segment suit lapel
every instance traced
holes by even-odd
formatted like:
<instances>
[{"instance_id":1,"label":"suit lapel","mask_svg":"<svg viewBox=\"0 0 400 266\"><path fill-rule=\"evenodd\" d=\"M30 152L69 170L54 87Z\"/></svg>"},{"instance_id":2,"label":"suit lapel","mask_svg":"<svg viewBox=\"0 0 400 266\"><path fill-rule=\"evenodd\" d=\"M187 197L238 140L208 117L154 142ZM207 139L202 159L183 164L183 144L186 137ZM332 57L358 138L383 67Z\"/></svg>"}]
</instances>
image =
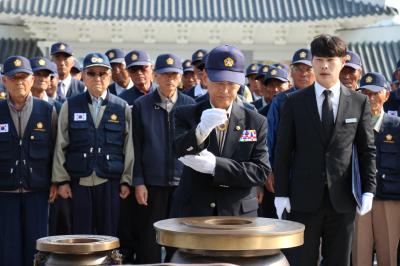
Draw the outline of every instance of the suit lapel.
<instances>
[{"instance_id":1,"label":"suit lapel","mask_svg":"<svg viewBox=\"0 0 400 266\"><path fill-rule=\"evenodd\" d=\"M322 143L325 143L326 136L323 130L322 125L319 114L316 99L316 97L314 85L313 85L308 88L306 88L307 92L307 102L305 105L309 113L310 117L321 138Z\"/></svg>"},{"instance_id":2,"label":"suit lapel","mask_svg":"<svg viewBox=\"0 0 400 266\"><path fill-rule=\"evenodd\" d=\"M243 109L241 108L234 102L232 107L231 114L229 118L229 123L225 138L224 146L222 152L222 156L228 158L230 158L235 150L239 141L241 134L245 128L245 114Z\"/></svg>"},{"instance_id":3,"label":"suit lapel","mask_svg":"<svg viewBox=\"0 0 400 266\"><path fill-rule=\"evenodd\" d=\"M337 114L334 128L328 147L332 144L334 139L336 136L338 128L342 126L344 122L344 118L346 113L348 109L349 103L350 97L349 99L350 93L346 87L341 86L340 90L340 94L339 103Z\"/></svg>"}]
</instances>

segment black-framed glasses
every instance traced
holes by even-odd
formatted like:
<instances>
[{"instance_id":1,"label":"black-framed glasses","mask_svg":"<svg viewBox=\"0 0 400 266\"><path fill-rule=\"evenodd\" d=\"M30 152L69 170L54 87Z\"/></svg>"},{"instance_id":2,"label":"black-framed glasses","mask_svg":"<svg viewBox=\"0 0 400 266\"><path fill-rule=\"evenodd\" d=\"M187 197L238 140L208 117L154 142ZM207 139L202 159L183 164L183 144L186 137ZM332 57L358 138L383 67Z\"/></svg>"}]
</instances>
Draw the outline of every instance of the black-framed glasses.
<instances>
[{"instance_id":1,"label":"black-framed glasses","mask_svg":"<svg viewBox=\"0 0 400 266\"><path fill-rule=\"evenodd\" d=\"M86 75L92 78L98 77L102 78L106 77L107 73L108 72L95 72L89 71L85 73L88 74Z\"/></svg>"}]
</instances>

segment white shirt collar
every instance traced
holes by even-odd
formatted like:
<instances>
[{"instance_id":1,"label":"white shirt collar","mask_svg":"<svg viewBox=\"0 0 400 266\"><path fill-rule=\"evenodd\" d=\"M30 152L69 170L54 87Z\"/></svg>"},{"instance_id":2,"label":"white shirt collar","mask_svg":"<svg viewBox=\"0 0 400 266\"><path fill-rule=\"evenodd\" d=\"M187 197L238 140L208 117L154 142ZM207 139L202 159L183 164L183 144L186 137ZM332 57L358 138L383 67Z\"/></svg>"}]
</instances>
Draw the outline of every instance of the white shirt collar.
<instances>
[{"instance_id":1,"label":"white shirt collar","mask_svg":"<svg viewBox=\"0 0 400 266\"><path fill-rule=\"evenodd\" d=\"M105 90L99 98L94 97L94 96L89 93L91 97L92 101L94 101L92 100L98 101L100 97L102 100L103 101L104 101L107 95L107 90Z\"/></svg>"},{"instance_id":2,"label":"white shirt collar","mask_svg":"<svg viewBox=\"0 0 400 266\"><path fill-rule=\"evenodd\" d=\"M123 87L121 86L117 83L115 83L117 94L119 94L125 90L130 89L134 85L131 79L129 77L129 83L127 87Z\"/></svg>"},{"instance_id":3,"label":"white shirt collar","mask_svg":"<svg viewBox=\"0 0 400 266\"><path fill-rule=\"evenodd\" d=\"M340 91L341 85L339 80L335 85L330 88L326 88L321 85L317 82L315 82L315 86L314 84L316 95L318 97L324 97L323 92L327 89L328 89L333 93L333 97L337 97L340 96Z\"/></svg>"},{"instance_id":4,"label":"white shirt collar","mask_svg":"<svg viewBox=\"0 0 400 266\"><path fill-rule=\"evenodd\" d=\"M62 82L64 85L64 87L62 87L62 93L63 93L65 97L67 93L71 86L72 81L72 77L70 74L63 80L59 80L59 84L60 83Z\"/></svg>"},{"instance_id":5,"label":"white shirt collar","mask_svg":"<svg viewBox=\"0 0 400 266\"><path fill-rule=\"evenodd\" d=\"M49 98L45 92L44 95L42 99L43 100L47 102L49 102Z\"/></svg>"},{"instance_id":6,"label":"white shirt collar","mask_svg":"<svg viewBox=\"0 0 400 266\"><path fill-rule=\"evenodd\" d=\"M377 132L379 132L383 121L384 111L383 109L382 109L378 119L375 123L374 127L372 128Z\"/></svg>"},{"instance_id":7,"label":"white shirt collar","mask_svg":"<svg viewBox=\"0 0 400 266\"><path fill-rule=\"evenodd\" d=\"M194 96L197 97L205 94L206 92L206 90L202 88L201 84L199 83L197 84L196 85L194 91Z\"/></svg>"}]
</instances>

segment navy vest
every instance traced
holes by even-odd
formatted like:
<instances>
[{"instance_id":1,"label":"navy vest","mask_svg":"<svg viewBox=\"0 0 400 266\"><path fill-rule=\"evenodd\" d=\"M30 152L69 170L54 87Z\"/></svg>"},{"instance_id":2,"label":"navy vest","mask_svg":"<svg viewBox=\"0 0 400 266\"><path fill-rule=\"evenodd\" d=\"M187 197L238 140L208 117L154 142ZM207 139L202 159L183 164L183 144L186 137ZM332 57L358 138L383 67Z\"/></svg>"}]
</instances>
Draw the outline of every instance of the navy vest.
<instances>
[{"instance_id":1,"label":"navy vest","mask_svg":"<svg viewBox=\"0 0 400 266\"><path fill-rule=\"evenodd\" d=\"M126 102L109 93L103 103L106 107L100 123L96 130L88 105L90 97L87 92L68 99L68 121L69 143L66 153L66 159L64 167L72 178L78 178L90 176L94 170L96 175L103 178L114 179L120 179L124 169L124 155L123 151L125 136L125 110Z\"/></svg>"},{"instance_id":2,"label":"navy vest","mask_svg":"<svg viewBox=\"0 0 400 266\"><path fill-rule=\"evenodd\" d=\"M18 188L24 188L30 190L42 190L49 189L51 178L52 157L54 145L52 137L52 128L51 126L53 106L44 101L34 98L32 112L26 127L23 138L18 137L16 129L19 125L14 125L13 121L11 117L7 101L0 101L0 190L14 190Z\"/></svg>"}]
</instances>

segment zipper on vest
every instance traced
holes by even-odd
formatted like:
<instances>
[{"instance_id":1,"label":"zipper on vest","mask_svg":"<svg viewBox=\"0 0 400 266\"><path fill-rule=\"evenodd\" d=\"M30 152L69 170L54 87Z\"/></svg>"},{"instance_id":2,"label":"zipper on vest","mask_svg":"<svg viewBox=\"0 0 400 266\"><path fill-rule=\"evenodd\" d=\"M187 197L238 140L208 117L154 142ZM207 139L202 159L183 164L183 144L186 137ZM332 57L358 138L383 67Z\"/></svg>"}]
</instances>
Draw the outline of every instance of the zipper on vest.
<instances>
[{"instance_id":1,"label":"zipper on vest","mask_svg":"<svg viewBox=\"0 0 400 266\"><path fill-rule=\"evenodd\" d=\"M18 116L18 127L19 143L19 154L20 160L16 162L17 166L19 163L19 181L18 179L19 185L19 192L23 192L23 191L22 184L23 186L22 176L23 172L22 171L22 165L18 162L23 160L25 165L25 160L22 159L22 146L23 142L22 135L21 116L21 111L19 111L17 112Z\"/></svg>"}]
</instances>

